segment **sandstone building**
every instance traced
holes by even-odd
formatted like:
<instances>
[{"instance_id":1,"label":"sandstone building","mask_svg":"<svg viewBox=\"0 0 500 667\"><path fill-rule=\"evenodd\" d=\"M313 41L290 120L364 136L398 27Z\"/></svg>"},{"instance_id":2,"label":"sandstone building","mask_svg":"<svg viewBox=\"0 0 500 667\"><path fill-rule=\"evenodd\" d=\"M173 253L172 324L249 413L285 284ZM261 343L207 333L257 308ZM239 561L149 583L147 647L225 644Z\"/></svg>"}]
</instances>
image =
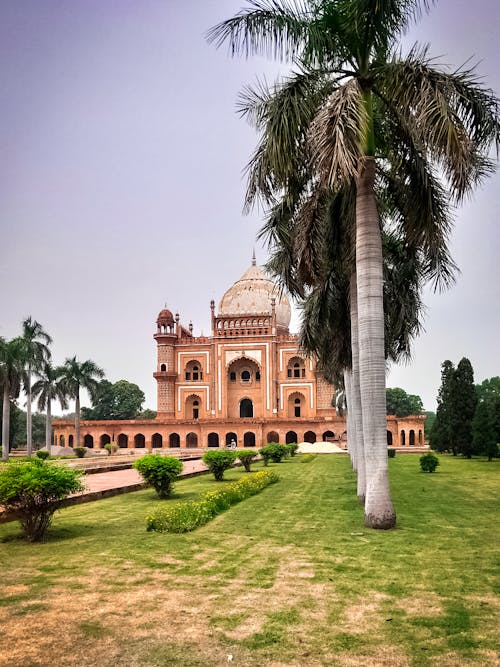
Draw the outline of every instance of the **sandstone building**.
<instances>
[{"instance_id":1,"label":"sandstone building","mask_svg":"<svg viewBox=\"0 0 500 667\"><path fill-rule=\"evenodd\" d=\"M222 447L234 440L238 447L257 447L268 442L335 441L346 447L346 419L338 415L332 404L335 389L324 380L312 359L306 358L298 349L298 337L289 331L291 312L289 301L255 263L255 258L246 272L224 293L216 313L215 302L211 302L211 336L193 336L192 325L185 327L180 322L180 317L165 309L159 313L154 337L157 347L157 367L154 374L157 384L157 418L153 420L103 421L81 421L82 445L101 449L107 442L114 442L121 448L195 448ZM413 446L423 445L423 417L401 419L388 417L388 444ZM54 444L73 446L74 428L72 422L54 422Z\"/></svg>"}]
</instances>

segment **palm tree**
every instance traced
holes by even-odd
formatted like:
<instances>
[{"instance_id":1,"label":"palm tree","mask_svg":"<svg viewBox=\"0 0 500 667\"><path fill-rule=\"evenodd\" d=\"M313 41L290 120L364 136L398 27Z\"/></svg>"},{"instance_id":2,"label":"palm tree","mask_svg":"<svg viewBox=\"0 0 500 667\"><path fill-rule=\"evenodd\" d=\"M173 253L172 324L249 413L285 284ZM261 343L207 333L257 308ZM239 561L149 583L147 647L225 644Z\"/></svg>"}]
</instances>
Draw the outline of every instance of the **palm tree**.
<instances>
[{"instance_id":1,"label":"palm tree","mask_svg":"<svg viewBox=\"0 0 500 667\"><path fill-rule=\"evenodd\" d=\"M18 337L8 341L0 337L0 385L2 388L3 402L2 423L2 461L8 461L9 455L10 433L10 403L11 399L17 398L19 394L21 386L26 379L24 348L22 339Z\"/></svg>"},{"instance_id":2,"label":"palm tree","mask_svg":"<svg viewBox=\"0 0 500 667\"><path fill-rule=\"evenodd\" d=\"M49 453L52 440L51 405L52 400L58 400L63 410L68 408L67 399L62 381L63 367L58 367L54 368L48 360L37 373L39 379L33 384L32 391L33 398L38 396L38 409L41 411L46 410L46 433L45 444Z\"/></svg>"},{"instance_id":3,"label":"palm tree","mask_svg":"<svg viewBox=\"0 0 500 667\"><path fill-rule=\"evenodd\" d=\"M499 103L492 91L480 86L472 68L450 72L437 68L425 49L413 48L405 59L396 49L397 39L429 3L425 0L397 0L382 3L375 0L311 0L299 3L288 0L252 0L249 8L210 30L209 39L220 44L228 40L232 53L270 54L295 61L304 69L295 78L295 102L273 126L267 125L265 95L261 106L254 107L254 119L265 135L250 164L247 202L260 195L269 205L283 188L295 196L295 206L313 198L321 187L334 191L354 185L360 393L367 477L365 524L375 528L392 528L396 518L389 492L386 445L384 327L382 241L376 193L382 182L387 190L386 206L394 225L425 257L430 271L438 271L446 281L447 239L450 229L448 204L460 202L493 168L487 155L492 141L500 142ZM300 171L303 161L296 162L298 144L306 149L307 171ZM295 110L300 109L309 122L297 124ZM301 97L300 88L309 94Z\"/></svg>"},{"instance_id":4,"label":"palm tree","mask_svg":"<svg viewBox=\"0 0 500 667\"><path fill-rule=\"evenodd\" d=\"M25 390L27 395L27 455L32 456L32 420L31 407L32 401L31 378L32 371L41 368L42 364L50 359L51 355L48 345L52 344L52 339L44 330L40 323L30 317L25 318L22 324L23 328L21 339L23 342L24 353L26 358L27 369Z\"/></svg>"},{"instance_id":5,"label":"palm tree","mask_svg":"<svg viewBox=\"0 0 500 667\"><path fill-rule=\"evenodd\" d=\"M61 379L62 379L61 386L68 397L75 399L75 446L80 447L80 389L86 389L92 397L98 387L98 381L104 377L104 371L91 360L87 360L83 362L78 362L76 356L71 358L67 358L62 368Z\"/></svg>"}]
</instances>

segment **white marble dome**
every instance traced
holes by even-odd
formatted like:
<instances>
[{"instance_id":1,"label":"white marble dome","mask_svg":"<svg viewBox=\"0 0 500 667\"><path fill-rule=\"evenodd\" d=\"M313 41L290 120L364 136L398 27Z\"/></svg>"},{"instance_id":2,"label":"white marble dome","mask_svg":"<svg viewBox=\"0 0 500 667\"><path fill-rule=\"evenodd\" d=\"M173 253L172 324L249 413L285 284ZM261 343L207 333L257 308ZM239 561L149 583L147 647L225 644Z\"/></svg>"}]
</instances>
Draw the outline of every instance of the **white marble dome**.
<instances>
[{"instance_id":1,"label":"white marble dome","mask_svg":"<svg viewBox=\"0 0 500 667\"><path fill-rule=\"evenodd\" d=\"M225 293L220 302L219 311L219 316L236 316L260 314L271 315L272 311L271 299L275 297L276 320L279 327L288 329L291 317L291 307L286 295L280 291L256 264L254 259L249 268Z\"/></svg>"}]
</instances>

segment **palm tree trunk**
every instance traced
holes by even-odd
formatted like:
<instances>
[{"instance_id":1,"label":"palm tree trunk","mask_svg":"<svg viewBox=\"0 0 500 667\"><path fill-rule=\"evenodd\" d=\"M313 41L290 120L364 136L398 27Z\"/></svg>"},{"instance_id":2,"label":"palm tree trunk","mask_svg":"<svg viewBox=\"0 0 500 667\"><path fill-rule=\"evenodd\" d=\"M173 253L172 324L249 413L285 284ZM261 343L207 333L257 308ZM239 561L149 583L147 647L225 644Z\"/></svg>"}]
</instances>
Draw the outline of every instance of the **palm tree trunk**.
<instances>
[{"instance_id":1,"label":"palm tree trunk","mask_svg":"<svg viewBox=\"0 0 500 667\"><path fill-rule=\"evenodd\" d=\"M27 399L26 427L27 441L27 456L32 456L32 416L31 409L32 405L31 388L31 366L28 366L27 379L27 385L26 389Z\"/></svg>"},{"instance_id":2,"label":"palm tree trunk","mask_svg":"<svg viewBox=\"0 0 500 667\"><path fill-rule=\"evenodd\" d=\"M79 391L76 395L75 410L75 446L80 448L80 402Z\"/></svg>"},{"instance_id":3,"label":"palm tree trunk","mask_svg":"<svg viewBox=\"0 0 500 667\"><path fill-rule=\"evenodd\" d=\"M358 499L361 504L365 503L366 483L366 469L364 445L363 420L362 404L360 390L359 349L358 314L357 279L355 270L351 275L350 280L350 303L351 337L352 375L352 406L356 441L357 463L357 493Z\"/></svg>"},{"instance_id":4,"label":"palm tree trunk","mask_svg":"<svg viewBox=\"0 0 500 667\"><path fill-rule=\"evenodd\" d=\"M50 398L47 398L46 417L45 441L46 447L49 452L51 452L52 431L51 418L51 402Z\"/></svg>"},{"instance_id":5,"label":"palm tree trunk","mask_svg":"<svg viewBox=\"0 0 500 667\"><path fill-rule=\"evenodd\" d=\"M2 423L2 461L8 461L9 457L9 445L10 423L10 398L9 383L6 378L4 385L3 398Z\"/></svg>"},{"instance_id":6,"label":"palm tree trunk","mask_svg":"<svg viewBox=\"0 0 500 667\"><path fill-rule=\"evenodd\" d=\"M344 383L347 408L347 444L352 466L355 471L357 470L357 440L353 415L352 394L352 369L346 369L344 372Z\"/></svg>"},{"instance_id":7,"label":"palm tree trunk","mask_svg":"<svg viewBox=\"0 0 500 667\"><path fill-rule=\"evenodd\" d=\"M375 172L375 159L366 156L357 176L356 218L356 261L358 309L359 365L359 380L362 409L363 435L366 470L365 526L381 529L393 528L397 522L390 495L388 475L388 460L386 438L386 412L383 283L382 243L374 190Z\"/></svg>"}]
</instances>

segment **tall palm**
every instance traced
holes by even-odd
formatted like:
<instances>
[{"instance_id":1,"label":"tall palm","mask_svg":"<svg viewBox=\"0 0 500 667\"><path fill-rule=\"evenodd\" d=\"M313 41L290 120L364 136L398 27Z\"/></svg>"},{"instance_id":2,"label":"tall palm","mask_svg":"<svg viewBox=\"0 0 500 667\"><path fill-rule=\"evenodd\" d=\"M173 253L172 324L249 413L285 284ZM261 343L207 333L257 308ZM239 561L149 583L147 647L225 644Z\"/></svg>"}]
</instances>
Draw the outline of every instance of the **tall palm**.
<instances>
[{"instance_id":1,"label":"tall palm","mask_svg":"<svg viewBox=\"0 0 500 667\"><path fill-rule=\"evenodd\" d=\"M301 2L269 0L252 0L249 8L212 29L208 38L222 43L227 39L233 53L268 53L303 65L302 85L318 92L319 102L307 109L311 122L296 127L286 114L276 132L285 136L289 144L262 142L253 158L250 170L249 200L258 195L271 203L278 191L295 183L305 181L337 191L354 183L360 386L364 442L367 462L366 525L381 529L395 526L395 515L389 493L386 445L384 329L382 244L376 198L377 187L383 182L387 188L393 223L404 232L413 245L423 251L431 269L438 270L450 225L446 204L461 201L493 167L487 156L492 141L500 142L499 103L493 92L480 86L472 69L450 72L438 69L423 49L414 48L405 59L396 50L397 39L429 3L424 0L313 0ZM287 152L297 155L296 143L307 144L308 172L300 173ZM315 82L326 79L330 92L325 101L325 90ZM264 120L256 114L257 124Z\"/></svg>"},{"instance_id":2,"label":"tall palm","mask_svg":"<svg viewBox=\"0 0 500 667\"><path fill-rule=\"evenodd\" d=\"M32 385L32 395L34 398L38 397L38 409L41 411L46 410L46 429L45 444L49 453L52 440L51 405L53 400L59 401L62 410L67 409L67 398L62 379L63 371L63 367L53 367L50 362L46 361L41 369L37 373L39 379Z\"/></svg>"},{"instance_id":3,"label":"tall palm","mask_svg":"<svg viewBox=\"0 0 500 667\"><path fill-rule=\"evenodd\" d=\"M92 397L98 387L98 381L104 377L104 371L91 360L87 360L83 362L79 362L76 357L66 358L61 375L62 381L61 385L67 396L75 400L75 446L80 447L80 389L86 389Z\"/></svg>"},{"instance_id":4,"label":"tall palm","mask_svg":"<svg viewBox=\"0 0 500 667\"><path fill-rule=\"evenodd\" d=\"M52 339L44 330L41 324L30 317L25 318L22 324L22 338L27 370L25 390L27 397L27 420L26 424L27 440L27 455L32 456L32 416L31 412L32 396L31 382L32 371L40 369L44 363L51 358L51 353L48 346L52 343Z\"/></svg>"},{"instance_id":5,"label":"tall palm","mask_svg":"<svg viewBox=\"0 0 500 667\"><path fill-rule=\"evenodd\" d=\"M18 337L8 341L0 337L0 387L2 387L3 404L2 421L2 461L8 461L9 455L10 433L10 400L18 397L22 385L26 379L24 346L21 338Z\"/></svg>"}]
</instances>

